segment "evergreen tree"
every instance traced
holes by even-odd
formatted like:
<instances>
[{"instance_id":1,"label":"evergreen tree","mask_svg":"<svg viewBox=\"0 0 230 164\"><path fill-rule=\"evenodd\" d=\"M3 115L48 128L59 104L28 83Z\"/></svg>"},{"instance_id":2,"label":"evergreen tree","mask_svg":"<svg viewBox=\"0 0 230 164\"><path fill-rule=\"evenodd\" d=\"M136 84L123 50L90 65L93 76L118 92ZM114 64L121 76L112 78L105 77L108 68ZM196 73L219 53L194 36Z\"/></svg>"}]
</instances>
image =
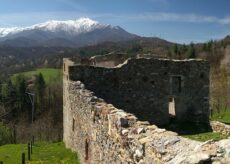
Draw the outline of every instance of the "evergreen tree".
<instances>
[{"instance_id":1,"label":"evergreen tree","mask_svg":"<svg viewBox=\"0 0 230 164\"><path fill-rule=\"evenodd\" d=\"M210 40L207 44L207 51L212 51L214 41L213 43L213 40Z\"/></svg>"},{"instance_id":2,"label":"evergreen tree","mask_svg":"<svg viewBox=\"0 0 230 164\"><path fill-rule=\"evenodd\" d=\"M15 83L16 94L17 96L16 106L18 110L23 111L24 111L24 108L26 104L26 88L27 88L25 79L22 75L18 75L20 76L17 76Z\"/></svg>"},{"instance_id":3,"label":"evergreen tree","mask_svg":"<svg viewBox=\"0 0 230 164\"><path fill-rule=\"evenodd\" d=\"M187 51L187 47L184 43L181 48L181 52L184 53Z\"/></svg>"},{"instance_id":4,"label":"evergreen tree","mask_svg":"<svg viewBox=\"0 0 230 164\"><path fill-rule=\"evenodd\" d=\"M173 52L176 56L178 53L178 46L179 45L175 44L173 46Z\"/></svg>"},{"instance_id":5,"label":"evergreen tree","mask_svg":"<svg viewBox=\"0 0 230 164\"><path fill-rule=\"evenodd\" d=\"M194 45L192 42L189 47L188 54L188 58L196 58L195 50Z\"/></svg>"},{"instance_id":6,"label":"evergreen tree","mask_svg":"<svg viewBox=\"0 0 230 164\"><path fill-rule=\"evenodd\" d=\"M207 51L207 44L205 42L202 47L203 52L204 51Z\"/></svg>"},{"instance_id":7,"label":"evergreen tree","mask_svg":"<svg viewBox=\"0 0 230 164\"><path fill-rule=\"evenodd\" d=\"M16 108L17 97L15 87L13 85L11 80L9 79L4 83L2 83L1 88L1 102L4 108L7 109L11 109L13 112L14 117L17 113L17 106Z\"/></svg>"},{"instance_id":8,"label":"evergreen tree","mask_svg":"<svg viewBox=\"0 0 230 164\"><path fill-rule=\"evenodd\" d=\"M46 87L45 81L43 76L40 72L40 74L36 76L35 85L35 94L37 106L41 109L39 110L42 110L44 106L43 104L44 104L45 91Z\"/></svg>"}]
</instances>

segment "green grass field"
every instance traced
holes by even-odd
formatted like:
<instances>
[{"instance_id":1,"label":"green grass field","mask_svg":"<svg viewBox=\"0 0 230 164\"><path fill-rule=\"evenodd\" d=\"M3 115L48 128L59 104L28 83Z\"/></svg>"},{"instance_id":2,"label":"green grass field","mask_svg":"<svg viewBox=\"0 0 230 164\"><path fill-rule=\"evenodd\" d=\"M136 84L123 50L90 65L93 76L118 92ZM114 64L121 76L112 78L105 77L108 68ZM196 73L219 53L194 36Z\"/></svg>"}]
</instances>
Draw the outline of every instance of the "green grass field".
<instances>
[{"instance_id":1,"label":"green grass field","mask_svg":"<svg viewBox=\"0 0 230 164\"><path fill-rule=\"evenodd\" d=\"M222 112L219 114L218 113L214 114L213 115L211 118L211 120L220 121L221 122L230 124L230 110L226 110L228 111Z\"/></svg>"},{"instance_id":2,"label":"green grass field","mask_svg":"<svg viewBox=\"0 0 230 164\"><path fill-rule=\"evenodd\" d=\"M47 84L52 83L52 80L56 79L57 80L61 80L62 78L62 69L48 68L39 68L41 69L37 69L33 71L24 72L18 73L13 75L11 79L13 80L11 81L15 81L16 77L19 75L21 75L27 77L31 77L35 75L38 75L40 73L43 75L44 79Z\"/></svg>"},{"instance_id":3,"label":"green grass field","mask_svg":"<svg viewBox=\"0 0 230 164\"><path fill-rule=\"evenodd\" d=\"M3 161L4 164L21 164L21 157L23 152L25 152L26 156L26 163L29 164L79 164L78 159L76 153L74 153L70 150L65 148L64 144L62 142L54 143L40 142L35 144L33 147L33 154L31 155L31 159L29 162L27 159L27 144L12 144L8 145L0 146L0 161Z\"/></svg>"},{"instance_id":4,"label":"green grass field","mask_svg":"<svg viewBox=\"0 0 230 164\"><path fill-rule=\"evenodd\" d=\"M219 140L228 138L229 136L221 134L222 133L212 132L206 132L204 133L194 134L186 135L182 135L183 137L188 138L194 140L200 141L215 140Z\"/></svg>"},{"instance_id":5,"label":"green grass field","mask_svg":"<svg viewBox=\"0 0 230 164\"><path fill-rule=\"evenodd\" d=\"M183 136L194 140L203 141L211 140L211 139L215 140L219 140L224 139L230 137L230 136L221 134L222 133L210 132L206 132L204 133L199 133L195 134L183 135ZM227 112L223 112L219 114L215 113L211 118L211 120L216 121L218 121L229 124L230 122L230 111L225 111Z\"/></svg>"},{"instance_id":6,"label":"green grass field","mask_svg":"<svg viewBox=\"0 0 230 164\"><path fill-rule=\"evenodd\" d=\"M208 128L206 125L200 126L202 125L198 125L198 126L191 123L182 123L184 124L179 123L174 125L175 126L174 129L170 128L168 129L170 130L178 132L178 134L186 138L188 138L194 140L200 141L215 140L220 140L225 139L229 137L230 137L229 135L224 135L220 133L214 132L213 133L209 126Z\"/></svg>"}]
</instances>

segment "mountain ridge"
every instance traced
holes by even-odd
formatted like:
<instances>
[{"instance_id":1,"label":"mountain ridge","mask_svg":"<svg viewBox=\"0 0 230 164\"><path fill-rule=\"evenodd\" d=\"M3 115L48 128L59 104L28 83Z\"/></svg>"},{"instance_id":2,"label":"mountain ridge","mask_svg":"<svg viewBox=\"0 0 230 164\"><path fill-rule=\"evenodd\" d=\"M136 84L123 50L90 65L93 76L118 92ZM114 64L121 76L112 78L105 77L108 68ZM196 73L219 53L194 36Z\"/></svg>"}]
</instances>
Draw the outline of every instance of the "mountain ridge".
<instances>
[{"instance_id":1,"label":"mountain ridge","mask_svg":"<svg viewBox=\"0 0 230 164\"><path fill-rule=\"evenodd\" d=\"M0 28L0 37L5 37L9 35L15 34L23 31L34 30L53 31L51 32L62 31L79 33L84 32L88 32L96 28L102 28L110 25L99 24L99 22L92 20L88 18L79 18L81 19L73 20L60 21L54 20L50 20L43 23L34 24L34 25L26 27L16 27L4 28Z\"/></svg>"},{"instance_id":2,"label":"mountain ridge","mask_svg":"<svg viewBox=\"0 0 230 164\"><path fill-rule=\"evenodd\" d=\"M137 35L129 33L122 28L118 26L114 26L107 24L101 24L98 22L88 18L82 18L75 20L59 21L53 20L27 27L22 28L18 27L8 28L0 28L0 45L6 45L19 47L42 46L59 46L76 47L80 47L95 44L101 43L107 41L112 41L116 42L129 40L138 37ZM23 42L17 42L17 40L21 40Z\"/></svg>"}]
</instances>

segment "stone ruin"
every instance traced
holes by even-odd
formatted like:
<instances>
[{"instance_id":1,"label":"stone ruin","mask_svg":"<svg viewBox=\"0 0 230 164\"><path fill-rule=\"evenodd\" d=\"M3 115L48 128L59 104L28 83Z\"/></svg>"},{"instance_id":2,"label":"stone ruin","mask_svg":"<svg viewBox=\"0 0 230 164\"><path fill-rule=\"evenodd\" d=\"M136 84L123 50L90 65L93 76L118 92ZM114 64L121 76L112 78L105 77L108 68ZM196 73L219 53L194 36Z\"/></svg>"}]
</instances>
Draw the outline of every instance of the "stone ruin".
<instances>
[{"instance_id":1,"label":"stone ruin","mask_svg":"<svg viewBox=\"0 0 230 164\"><path fill-rule=\"evenodd\" d=\"M206 61L200 60L179 60L138 58L128 59L128 55L109 55L89 58L87 59L64 59L63 73L63 112L64 142L67 147L78 153L81 163L150 163L168 163L168 164L213 162L222 163L230 162L230 139L223 140L218 142L214 141L209 141L204 143L184 138L174 132L156 127L170 124L171 121L180 123L187 122L193 123L199 125L209 125L209 65ZM216 123L214 127L220 127Z\"/></svg>"}]
</instances>

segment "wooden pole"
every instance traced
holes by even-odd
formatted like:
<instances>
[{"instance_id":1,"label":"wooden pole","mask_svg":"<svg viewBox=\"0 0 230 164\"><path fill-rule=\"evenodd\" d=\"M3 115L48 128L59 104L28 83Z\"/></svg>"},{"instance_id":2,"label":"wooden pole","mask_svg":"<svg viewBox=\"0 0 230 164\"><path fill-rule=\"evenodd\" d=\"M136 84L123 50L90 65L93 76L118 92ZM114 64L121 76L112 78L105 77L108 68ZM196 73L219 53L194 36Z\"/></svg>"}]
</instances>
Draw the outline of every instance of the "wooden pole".
<instances>
[{"instance_id":1,"label":"wooden pole","mask_svg":"<svg viewBox=\"0 0 230 164\"><path fill-rule=\"evenodd\" d=\"M22 164L25 164L25 153L22 153Z\"/></svg>"},{"instance_id":2,"label":"wooden pole","mask_svg":"<svg viewBox=\"0 0 230 164\"><path fill-rule=\"evenodd\" d=\"M14 123L13 130L13 136L14 144L16 144L16 125Z\"/></svg>"},{"instance_id":3,"label":"wooden pole","mask_svg":"<svg viewBox=\"0 0 230 164\"><path fill-rule=\"evenodd\" d=\"M30 143L28 143L28 160L30 160Z\"/></svg>"},{"instance_id":4,"label":"wooden pole","mask_svg":"<svg viewBox=\"0 0 230 164\"><path fill-rule=\"evenodd\" d=\"M32 155L32 141L31 141L30 145L30 149L31 151L30 151Z\"/></svg>"}]
</instances>

